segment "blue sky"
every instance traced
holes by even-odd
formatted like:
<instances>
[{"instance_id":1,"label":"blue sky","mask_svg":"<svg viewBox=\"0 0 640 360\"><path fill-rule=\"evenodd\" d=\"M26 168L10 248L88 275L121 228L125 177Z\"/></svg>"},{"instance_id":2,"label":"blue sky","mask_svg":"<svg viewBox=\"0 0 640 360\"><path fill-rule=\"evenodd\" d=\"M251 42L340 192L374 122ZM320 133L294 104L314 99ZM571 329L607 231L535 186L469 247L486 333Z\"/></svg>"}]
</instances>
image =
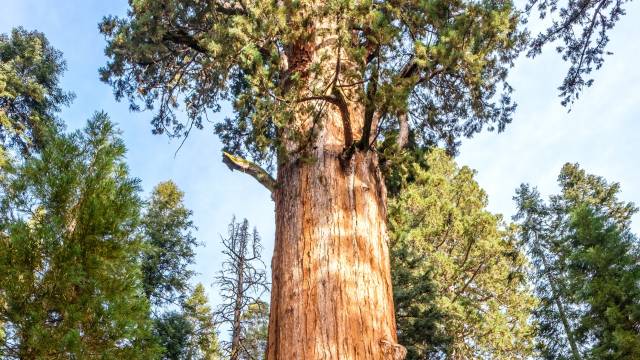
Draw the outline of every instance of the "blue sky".
<instances>
[{"instance_id":1,"label":"blue sky","mask_svg":"<svg viewBox=\"0 0 640 360\"><path fill-rule=\"evenodd\" d=\"M621 183L623 199L640 204L640 85L640 68L638 64L640 52L640 1L627 3L628 13L611 33L610 56L601 71L597 72L595 86L586 90L570 112L561 106L556 90L567 68L551 47L537 59L519 58L510 77L519 106L512 124L501 134L486 132L464 142L457 163L477 169L477 180L489 195L489 209L510 218L514 210L512 198L515 188L524 181L535 185L546 195L557 191L556 177L564 162L578 162L588 171ZM221 162L220 143L210 127L193 132L179 152L175 154L180 142L151 134L149 122L152 113L129 113L127 104L115 102L110 88L99 81L97 71L106 61L103 52L105 43L96 26L104 15L123 15L128 5L125 0L3 0L0 15L0 32L7 33L12 27L19 26L44 32L55 47L63 51L69 67L63 79L63 88L75 92L77 97L71 106L63 111L62 116L70 130L80 128L95 110L104 110L119 124L128 148L128 161L133 175L140 178L146 192L162 180L173 179L185 193L187 206L194 211L194 221L199 228L197 236L207 246L199 248L195 268L198 273L197 280L206 285L213 305L219 301L215 290L209 287L221 263L220 234L226 234L226 227L232 216L245 217L257 227L263 238L265 263L270 266L274 229L274 206L267 192L246 175L230 172ZM633 227L636 233L640 233L640 217L636 216Z\"/></svg>"}]
</instances>

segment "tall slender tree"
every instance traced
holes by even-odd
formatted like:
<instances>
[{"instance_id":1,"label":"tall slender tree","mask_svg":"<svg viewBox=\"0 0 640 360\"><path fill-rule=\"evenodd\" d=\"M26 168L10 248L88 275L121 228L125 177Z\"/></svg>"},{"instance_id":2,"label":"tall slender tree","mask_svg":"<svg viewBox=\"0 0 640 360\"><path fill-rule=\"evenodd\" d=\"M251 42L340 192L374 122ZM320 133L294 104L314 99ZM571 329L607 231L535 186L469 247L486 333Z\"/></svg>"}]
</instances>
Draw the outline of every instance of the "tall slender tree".
<instances>
[{"instance_id":1,"label":"tall slender tree","mask_svg":"<svg viewBox=\"0 0 640 360\"><path fill-rule=\"evenodd\" d=\"M567 241L571 251L568 255L567 263L569 283L568 287L577 302L586 306L577 323L576 334L578 338L585 345L585 359L640 359L640 249L638 241L628 230L621 230L609 219L599 215L587 205L582 205L571 212L570 231Z\"/></svg>"},{"instance_id":2,"label":"tall slender tree","mask_svg":"<svg viewBox=\"0 0 640 360\"><path fill-rule=\"evenodd\" d=\"M168 305L181 305L190 293L189 281L195 273L188 266L194 263L195 253L195 247L199 245L192 233L195 227L191 219L192 211L186 208L183 203L184 193L171 181L158 183L153 190L144 214L141 225L145 250L142 257L142 263L143 281L145 293L153 305L158 308Z\"/></svg>"},{"instance_id":3,"label":"tall slender tree","mask_svg":"<svg viewBox=\"0 0 640 360\"><path fill-rule=\"evenodd\" d=\"M207 302L207 298L202 284L198 284L191 295L187 298L180 310L170 310L156 315L155 321L154 332L163 349L160 359L167 360L218 360L222 358L212 311Z\"/></svg>"},{"instance_id":4,"label":"tall slender tree","mask_svg":"<svg viewBox=\"0 0 640 360\"><path fill-rule=\"evenodd\" d=\"M214 126L225 146L224 160L230 168L251 174L272 193L276 206L276 241L273 262L268 358L384 359L404 357L404 349L397 344L387 243L385 182L379 171L378 140L395 138L386 154L396 153L408 143L426 147L440 142L454 152L461 137L469 137L485 128L503 130L514 109L505 80L509 66L522 48L524 36L518 29L520 18L511 1L317 1L131 0L128 16L105 18L100 27L107 38L109 62L101 71L103 80L111 84L118 99L127 98L134 110L157 109L152 121L154 132L182 136L204 125L209 112L219 112L223 101L230 100L235 114ZM182 102L187 113L184 122L176 114Z\"/></svg>"},{"instance_id":5,"label":"tall slender tree","mask_svg":"<svg viewBox=\"0 0 640 360\"><path fill-rule=\"evenodd\" d=\"M254 303L249 305L247 310L243 313L242 318L243 325L242 330L242 345L243 351L240 357L241 360L264 360L266 356L268 339L269 304L263 301L259 300Z\"/></svg>"},{"instance_id":6,"label":"tall slender tree","mask_svg":"<svg viewBox=\"0 0 640 360\"><path fill-rule=\"evenodd\" d=\"M217 336L217 329L213 321L213 314L207 303L207 298L203 286L199 283L193 290L190 282L195 273L188 267L194 263L195 249L199 244L192 232L196 228L191 220L192 212L184 206L184 194L173 181L166 181L158 184L153 190L145 210L141 223L141 233L144 246L141 261L144 291L152 306L154 321L154 333L163 350L160 358L170 360L212 360L221 357Z\"/></svg>"},{"instance_id":7,"label":"tall slender tree","mask_svg":"<svg viewBox=\"0 0 640 360\"><path fill-rule=\"evenodd\" d=\"M466 167L459 167L443 150L435 149L425 156L425 167L415 164L411 170L411 179L399 194L390 200L389 214L391 235L392 273L400 339L408 347L408 359L528 359L532 354L534 334L530 321L530 313L536 303L525 277L527 263L523 252L518 248L512 229L503 224L501 216L486 211L487 196L474 179L474 171Z\"/></svg>"},{"instance_id":8,"label":"tall slender tree","mask_svg":"<svg viewBox=\"0 0 640 360\"><path fill-rule=\"evenodd\" d=\"M243 316L252 306L260 301L260 296L264 294L268 289L264 265L261 259L261 247L259 235L255 229L250 233L248 220L245 219L241 222L236 222L235 217L229 225L228 237L222 240L224 248L223 253L226 257L221 270L215 281L220 288L223 301L216 312L220 322L231 326L231 341L228 347L229 356L231 360L245 359L248 355L244 345L243 331L244 325Z\"/></svg>"},{"instance_id":9,"label":"tall slender tree","mask_svg":"<svg viewBox=\"0 0 640 360\"><path fill-rule=\"evenodd\" d=\"M4 176L0 193L0 301L0 322L4 323L7 337L0 351L2 359L89 358L118 359L148 359L154 357L157 349L152 340L148 303L142 291L140 270L137 255L140 250L140 240L137 234L140 206L138 179L130 178L124 159L125 149L116 129L104 113L97 113L88 123L85 129L68 136L53 137L40 153L15 166L5 165L2 169Z\"/></svg>"},{"instance_id":10,"label":"tall slender tree","mask_svg":"<svg viewBox=\"0 0 640 360\"><path fill-rule=\"evenodd\" d=\"M549 359L571 359L575 360L591 358L597 354L605 358L622 359L627 357L615 355L618 349L605 339L605 335L595 328L588 330L584 329L593 310L604 318L608 311L600 305L607 303L614 305L610 309L610 319L615 319L616 307L625 305L614 290L625 288L636 274L638 243L629 233L631 216L638 210L633 204L618 199L620 188L619 183L608 183L604 178L587 173L576 164L565 164L558 177L561 193L551 196L548 203L544 202L536 189L524 184L517 190L515 198L519 210L514 218L520 222L520 235L534 264L532 277L541 303L534 313L538 326L538 344L543 357ZM637 289L632 286L623 291L622 297L637 300ZM594 351L601 342L609 343L611 354ZM635 321L634 307L627 307L629 321ZM629 274L622 276L612 275L621 268L625 268ZM607 288L603 286L602 278L606 278ZM634 343L620 338L620 343ZM620 252L629 252L625 256Z\"/></svg>"},{"instance_id":11,"label":"tall slender tree","mask_svg":"<svg viewBox=\"0 0 640 360\"><path fill-rule=\"evenodd\" d=\"M191 295L186 301L184 307L184 313L186 317L193 325L193 331L190 338L191 346L189 353L189 359L217 360L222 358L222 353L218 338L214 315L211 308L208 303L203 284L198 284Z\"/></svg>"}]
</instances>

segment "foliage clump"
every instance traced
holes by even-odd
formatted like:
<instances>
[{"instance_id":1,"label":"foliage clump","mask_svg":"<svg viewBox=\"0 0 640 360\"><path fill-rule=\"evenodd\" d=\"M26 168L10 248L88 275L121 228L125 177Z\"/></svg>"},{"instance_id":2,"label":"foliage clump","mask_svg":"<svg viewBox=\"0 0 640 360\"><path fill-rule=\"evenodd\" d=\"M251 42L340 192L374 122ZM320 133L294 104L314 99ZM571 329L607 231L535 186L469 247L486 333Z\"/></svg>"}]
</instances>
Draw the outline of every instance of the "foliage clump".
<instances>
[{"instance_id":1,"label":"foliage clump","mask_svg":"<svg viewBox=\"0 0 640 360\"><path fill-rule=\"evenodd\" d=\"M501 217L486 210L487 196L474 179L474 171L466 167L460 167L442 150L433 150L427 154L425 159L428 169L415 165L412 171L412 179L399 194L390 200L389 211L391 242L392 275L399 340L408 349L408 359L438 358L473 359L525 359L533 353L533 329L529 321L530 312L536 302L526 282L527 260L515 241L512 227L505 227Z\"/></svg>"}]
</instances>

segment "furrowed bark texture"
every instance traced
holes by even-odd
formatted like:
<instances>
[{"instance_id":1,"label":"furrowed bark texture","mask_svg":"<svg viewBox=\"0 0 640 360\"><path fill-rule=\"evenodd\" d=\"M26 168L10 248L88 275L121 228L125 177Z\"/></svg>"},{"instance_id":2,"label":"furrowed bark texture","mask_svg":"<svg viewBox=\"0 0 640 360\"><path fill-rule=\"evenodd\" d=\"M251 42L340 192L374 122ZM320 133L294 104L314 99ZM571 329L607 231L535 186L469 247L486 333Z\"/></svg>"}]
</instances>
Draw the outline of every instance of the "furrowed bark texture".
<instances>
[{"instance_id":1,"label":"furrowed bark texture","mask_svg":"<svg viewBox=\"0 0 640 360\"><path fill-rule=\"evenodd\" d=\"M375 154L357 152L345 172L337 155L327 151L320 151L314 164L291 164L279 172L280 187L276 192L276 242L272 266L273 278L269 335L269 359L398 359L403 349L396 346L396 331L393 305L386 231L385 192Z\"/></svg>"}]
</instances>

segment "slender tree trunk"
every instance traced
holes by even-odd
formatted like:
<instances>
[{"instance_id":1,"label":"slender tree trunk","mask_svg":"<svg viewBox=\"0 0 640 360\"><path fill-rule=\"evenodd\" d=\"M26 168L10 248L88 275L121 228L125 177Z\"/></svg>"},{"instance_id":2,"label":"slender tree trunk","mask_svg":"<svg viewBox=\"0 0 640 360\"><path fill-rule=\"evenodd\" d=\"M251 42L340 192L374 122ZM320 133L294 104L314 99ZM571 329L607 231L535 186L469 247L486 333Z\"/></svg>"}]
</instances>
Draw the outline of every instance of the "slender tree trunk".
<instances>
[{"instance_id":1,"label":"slender tree trunk","mask_svg":"<svg viewBox=\"0 0 640 360\"><path fill-rule=\"evenodd\" d=\"M244 293L244 273L245 251L246 245L243 240L242 252L241 250L239 260L237 267L237 276L234 312L230 360L238 360L240 355L241 327L242 306Z\"/></svg>"},{"instance_id":2,"label":"slender tree trunk","mask_svg":"<svg viewBox=\"0 0 640 360\"><path fill-rule=\"evenodd\" d=\"M543 265L545 266L546 273L551 289L553 300L558 310L559 315L571 350L572 356L574 360L582 360L581 356L574 338L572 330L568 321L564 307L560 298L559 293L555 285L555 281L556 281L549 271L549 267L547 263L546 258L542 256Z\"/></svg>"}]
</instances>

